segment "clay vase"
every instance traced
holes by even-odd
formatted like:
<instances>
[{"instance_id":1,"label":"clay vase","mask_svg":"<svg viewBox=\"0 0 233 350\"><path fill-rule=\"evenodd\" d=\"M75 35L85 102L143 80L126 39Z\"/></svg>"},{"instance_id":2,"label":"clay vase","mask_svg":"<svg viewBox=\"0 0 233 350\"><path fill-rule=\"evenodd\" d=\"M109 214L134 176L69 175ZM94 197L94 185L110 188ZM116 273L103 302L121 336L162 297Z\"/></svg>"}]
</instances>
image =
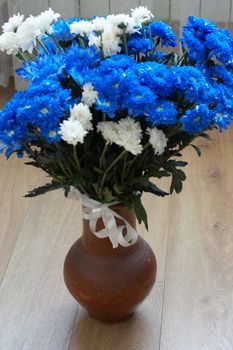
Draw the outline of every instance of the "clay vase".
<instances>
[{"instance_id":1,"label":"clay vase","mask_svg":"<svg viewBox=\"0 0 233 350\"><path fill-rule=\"evenodd\" d=\"M137 243L129 247L120 247L113 249L111 242L108 238L98 239L90 230L89 225L89 221L83 219L83 233L81 238L76 241L67 254L64 265L64 279L67 287L71 294L87 311L91 317L105 323L115 323L124 321L131 316L140 303L144 300L151 290L155 282L157 268L156 259L153 252L147 243L139 235ZM121 205L110 207L130 223L136 229L136 220L134 211L130 210ZM101 218L97 223L97 231L103 229L104 225ZM117 225L125 224L122 220L116 219Z\"/></svg>"}]
</instances>

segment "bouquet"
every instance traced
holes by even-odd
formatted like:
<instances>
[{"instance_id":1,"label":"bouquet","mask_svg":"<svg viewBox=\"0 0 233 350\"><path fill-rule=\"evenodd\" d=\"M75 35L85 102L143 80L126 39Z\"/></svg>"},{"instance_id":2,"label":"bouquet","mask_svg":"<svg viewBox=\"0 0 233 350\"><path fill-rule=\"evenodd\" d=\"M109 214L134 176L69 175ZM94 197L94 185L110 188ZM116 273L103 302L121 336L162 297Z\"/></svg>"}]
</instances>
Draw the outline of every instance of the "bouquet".
<instances>
[{"instance_id":1,"label":"bouquet","mask_svg":"<svg viewBox=\"0 0 233 350\"><path fill-rule=\"evenodd\" d=\"M187 25L183 27L182 38L178 39L170 26L161 21L154 21L152 13L145 6L133 9L131 15L123 14L87 19L75 18L64 20L50 9L38 16L25 18L19 14L12 17L3 26L3 33L0 37L0 49L8 54L16 55L24 64L16 72L29 83L26 91L16 93L0 112L0 150L9 158L14 152L19 157L29 157L27 164L43 169L51 179L49 183L30 192L27 196L34 196L63 187L67 196L72 188L92 200L109 205L122 202L126 207L134 209L139 223L144 222L147 228L147 216L141 200L143 192L149 192L162 197L168 195L152 178L159 179L166 176L171 178L170 193L181 192L185 174L183 169L188 164L179 158L183 149L191 144L200 156L200 149L191 143L198 137L209 138L207 131L217 128L221 131L231 123L233 112L233 38L228 30L216 27L214 23L201 18L189 17Z\"/></svg>"}]
</instances>

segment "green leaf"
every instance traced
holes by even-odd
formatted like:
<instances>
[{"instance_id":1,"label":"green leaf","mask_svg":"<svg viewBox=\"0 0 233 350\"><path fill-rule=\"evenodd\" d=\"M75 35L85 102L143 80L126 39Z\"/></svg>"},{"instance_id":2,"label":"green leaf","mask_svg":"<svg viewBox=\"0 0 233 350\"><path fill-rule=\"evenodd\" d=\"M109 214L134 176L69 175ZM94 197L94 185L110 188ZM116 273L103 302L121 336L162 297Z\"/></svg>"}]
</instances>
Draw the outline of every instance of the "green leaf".
<instances>
[{"instance_id":1,"label":"green leaf","mask_svg":"<svg viewBox=\"0 0 233 350\"><path fill-rule=\"evenodd\" d=\"M170 160L168 163L174 167L184 167L188 165L188 162L182 161Z\"/></svg>"},{"instance_id":2,"label":"green leaf","mask_svg":"<svg viewBox=\"0 0 233 350\"><path fill-rule=\"evenodd\" d=\"M201 156L201 151L199 147L195 145L191 144L191 145L194 149L199 157Z\"/></svg>"},{"instance_id":3,"label":"green leaf","mask_svg":"<svg viewBox=\"0 0 233 350\"><path fill-rule=\"evenodd\" d=\"M34 189L34 190L28 192L27 196L26 194L25 197L28 198L35 197L46 193L51 191L56 190L63 187L63 185L59 184L49 183L45 185L44 185Z\"/></svg>"},{"instance_id":4,"label":"green leaf","mask_svg":"<svg viewBox=\"0 0 233 350\"><path fill-rule=\"evenodd\" d=\"M173 193L175 191L176 193L180 193L182 191L183 185L183 181L185 181L186 177L185 173L181 170L179 169L175 169L172 174L172 180L170 188L170 192Z\"/></svg>"},{"instance_id":5,"label":"green leaf","mask_svg":"<svg viewBox=\"0 0 233 350\"><path fill-rule=\"evenodd\" d=\"M102 175L104 174L104 171L96 167L93 167L93 168L97 174Z\"/></svg>"},{"instance_id":6,"label":"green leaf","mask_svg":"<svg viewBox=\"0 0 233 350\"><path fill-rule=\"evenodd\" d=\"M206 139L209 141L211 141L211 137L207 134L205 133L203 133L199 136Z\"/></svg>"},{"instance_id":7,"label":"green leaf","mask_svg":"<svg viewBox=\"0 0 233 350\"><path fill-rule=\"evenodd\" d=\"M148 230L148 223L147 214L145 209L141 201L141 197L137 196L134 196L133 204L133 208L134 208L137 219L140 225L143 221L147 230Z\"/></svg>"},{"instance_id":8,"label":"green leaf","mask_svg":"<svg viewBox=\"0 0 233 350\"><path fill-rule=\"evenodd\" d=\"M149 192L161 197L168 195L168 193L164 191L159 188L153 183L146 178L144 177L140 177L142 178L135 179L135 190L142 192Z\"/></svg>"}]
</instances>

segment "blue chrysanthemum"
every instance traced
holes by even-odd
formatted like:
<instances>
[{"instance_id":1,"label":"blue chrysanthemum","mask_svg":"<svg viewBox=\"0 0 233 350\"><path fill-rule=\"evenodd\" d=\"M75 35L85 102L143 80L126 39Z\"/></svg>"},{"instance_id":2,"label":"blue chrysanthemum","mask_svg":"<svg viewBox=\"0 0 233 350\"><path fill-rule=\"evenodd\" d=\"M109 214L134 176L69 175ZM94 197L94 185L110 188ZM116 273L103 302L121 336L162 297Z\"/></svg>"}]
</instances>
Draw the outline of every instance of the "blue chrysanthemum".
<instances>
[{"instance_id":1,"label":"blue chrysanthemum","mask_svg":"<svg viewBox=\"0 0 233 350\"><path fill-rule=\"evenodd\" d=\"M66 58L64 54L59 53L55 54L46 54L37 56L36 61L32 61L25 63L23 68L17 69L16 73L22 77L22 78L27 79L31 81L40 81L44 79L57 79L58 75L62 74L64 72L66 65Z\"/></svg>"},{"instance_id":2,"label":"blue chrysanthemum","mask_svg":"<svg viewBox=\"0 0 233 350\"><path fill-rule=\"evenodd\" d=\"M53 24L52 29L52 34L58 42L62 41L67 42L65 41L70 41L76 36L70 32L70 24L76 21L76 22L80 20L79 18L72 18L74 19L66 20L60 20Z\"/></svg>"},{"instance_id":3,"label":"blue chrysanthemum","mask_svg":"<svg viewBox=\"0 0 233 350\"><path fill-rule=\"evenodd\" d=\"M71 75L78 84L82 85L89 81L89 75L94 68L100 63L101 53L97 51L94 47L90 47L85 49L80 47L74 42L71 47L67 49L66 54L66 68L67 72Z\"/></svg>"},{"instance_id":4,"label":"blue chrysanthemum","mask_svg":"<svg viewBox=\"0 0 233 350\"><path fill-rule=\"evenodd\" d=\"M177 40L177 36L169 25L161 21L155 21L150 24L150 28L151 32L153 38L157 37L161 39L161 45L164 46L169 46L174 47L177 45L176 40Z\"/></svg>"},{"instance_id":5,"label":"blue chrysanthemum","mask_svg":"<svg viewBox=\"0 0 233 350\"><path fill-rule=\"evenodd\" d=\"M152 62L143 62L133 66L132 70L137 77L140 84L148 87L157 95L161 97L165 98L172 95L174 91L174 86L173 81L169 78L168 71L167 67L163 64Z\"/></svg>"},{"instance_id":6,"label":"blue chrysanthemum","mask_svg":"<svg viewBox=\"0 0 233 350\"><path fill-rule=\"evenodd\" d=\"M182 124L182 129L188 133L190 134L199 133L205 130L210 126L213 113L208 107L207 105L203 104L201 104L192 109L187 110L184 115L180 118L180 120Z\"/></svg>"},{"instance_id":7,"label":"blue chrysanthemum","mask_svg":"<svg viewBox=\"0 0 233 350\"><path fill-rule=\"evenodd\" d=\"M128 48L129 54L135 55L136 54L140 53L147 54L148 51L153 49L154 46L153 45L149 39L143 37L142 35L138 34L137 34L132 35L132 36L128 42Z\"/></svg>"},{"instance_id":8,"label":"blue chrysanthemum","mask_svg":"<svg viewBox=\"0 0 233 350\"><path fill-rule=\"evenodd\" d=\"M178 112L175 105L171 102L164 99L157 99L147 119L150 122L154 124L152 125L172 125L176 124Z\"/></svg>"}]
</instances>

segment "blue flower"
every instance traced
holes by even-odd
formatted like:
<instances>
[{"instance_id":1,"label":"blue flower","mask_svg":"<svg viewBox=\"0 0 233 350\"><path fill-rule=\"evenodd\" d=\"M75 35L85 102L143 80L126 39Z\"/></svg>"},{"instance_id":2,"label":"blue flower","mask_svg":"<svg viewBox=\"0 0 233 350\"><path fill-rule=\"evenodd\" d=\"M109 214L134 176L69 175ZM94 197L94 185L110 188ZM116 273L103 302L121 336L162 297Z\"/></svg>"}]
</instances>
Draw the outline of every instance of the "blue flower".
<instances>
[{"instance_id":1,"label":"blue flower","mask_svg":"<svg viewBox=\"0 0 233 350\"><path fill-rule=\"evenodd\" d=\"M148 115L150 111L153 104L155 103L156 97L153 93L148 87L140 85L141 84L135 84L135 85L131 87L123 97L122 105L122 109L127 109L129 113L130 116L144 116Z\"/></svg>"},{"instance_id":2,"label":"blue flower","mask_svg":"<svg viewBox=\"0 0 233 350\"><path fill-rule=\"evenodd\" d=\"M90 47L85 49L78 46L78 44L74 42L71 47L67 49L66 54L66 68L67 72L71 75L78 84L82 85L89 80L88 76L92 71L100 63L101 53L97 51L94 47Z\"/></svg>"},{"instance_id":3,"label":"blue flower","mask_svg":"<svg viewBox=\"0 0 233 350\"><path fill-rule=\"evenodd\" d=\"M161 21L155 21L150 24L150 28L153 39L155 37L159 37L161 40L161 45L164 46L170 46L174 47L177 46L176 39L177 41L177 37L176 35L170 26L165 23Z\"/></svg>"},{"instance_id":4,"label":"blue flower","mask_svg":"<svg viewBox=\"0 0 233 350\"><path fill-rule=\"evenodd\" d=\"M113 100L113 102L109 100L104 98L104 96L100 96L98 100L97 99L95 107L97 111L98 110L102 111L102 112L107 114L111 119L115 117L115 113L119 108L119 107Z\"/></svg>"},{"instance_id":5,"label":"blue flower","mask_svg":"<svg viewBox=\"0 0 233 350\"><path fill-rule=\"evenodd\" d=\"M129 54L136 55L134 54L140 53L147 54L148 51L153 49L153 47L149 39L143 37L142 35L138 34L133 34L128 42L128 46Z\"/></svg>"},{"instance_id":6,"label":"blue flower","mask_svg":"<svg viewBox=\"0 0 233 350\"><path fill-rule=\"evenodd\" d=\"M213 61L217 59L224 64L228 66L233 68L233 38L229 31L225 29L221 29L216 26L211 22L204 19L193 17L189 17L188 24L183 27L183 38L181 39L183 46L188 49L188 55L190 60L196 62L204 62L208 63L208 59L209 60L213 59Z\"/></svg>"},{"instance_id":7,"label":"blue flower","mask_svg":"<svg viewBox=\"0 0 233 350\"><path fill-rule=\"evenodd\" d=\"M231 124L233 119L232 115L227 114L223 114L219 112L216 112L213 117L213 120L215 124L219 127L220 131L224 130L222 129L227 129L230 124Z\"/></svg>"},{"instance_id":8,"label":"blue flower","mask_svg":"<svg viewBox=\"0 0 233 350\"><path fill-rule=\"evenodd\" d=\"M217 58L219 61L233 68L233 39L230 33L226 30L225 30L217 28L215 32L207 35L206 37L205 44L208 49L208 57L209 59L213 57Z\"/></svg>"},{"instance_id":9,"label":"blue flower","mask_svg":"<svg viewBox=\"0 0 233 350\"><path fill-rule=\"evenodd\" d=\"M75 18L74 19L68 20L60 20L53 24L52 29L52 34L58 42L62 41L67 42L65 41L70 41L76 36L70 32L70 24L74 22L74 21L78 21L81 19Z\"/></svg>"},{"instance_id":10,"label":"blue flower","mask_svg":"<svg viewBox=\"0 0 233 350\"><path fill-rule=\"evenodd\" d=\"M98 71L102 73L103 74L109 74L112 70L117 69L117 70L122 69L120 70L125 70L131 67L136 64L136 61L131 57L127 55L123 54L118 54L110 57L107 57L105 60L101 61L99 66Z\"/></svg>"},{"instance_id":11,"label":"blue flower","mask_svg":"<svg viewBox=\"0 0 233 350\"><path fill-rule=\"evenodd\" d=\"M154 62L142 62L132 67L131 70L136 74L141 85L144 85L148 87L157 95L164 98L168 97L172 95L174 91L174 86L173 81L169 78L168 71L169 71L165 65Z\"/></svg>"},{"instance_id":12,"label":"blue flower","mask_svg":"<svg viewBox=\"0 0 233 350\"><path fill-rule=\"evenodd\" d=\"M36 128L39 135L45 138L50 143L61 139L58 133L60 121L69 113L70 108L74 103L72 99L70 90L64 90L58 82L46 80L41 84L32 83L29 87L27 91L18 93L4 106L0 113L0 139L2 143L1 152L5 151L7 156L14 151L20 151L22 147L22 143L30 143L36 140L36 134L31 130Z\"/></svg>"},{"instance_id":13,"label":"blue flower","mask_svg":"<svg viewBox=\"0 0 233 350\"><path fill-rule=\"evenodd\" d=\"M161 125L159 124L166 125L172 125L176 124L178 112L174 103L167 100L161 98L156 100L155 104L153 105L153 109L151 110L147 120L155 125Z\"/></svg>"},{"instance_id":14,"label":"blue flower","mask_svg":"<svg viewBox=\"0 0 233 350\"><path fill-rule=\"evenodd\" d=\"M66 65L66 58L64 54L58 53L56 54L45 54L37 56L36 61L31 61L24 64L24 67L16 70L17 74L21 76L22 78L27 79L31 81L37 81L39 82L44 79L58 79L58 75L62 74L64 72Z\"/></svg>"},{"instance_id":15,"label":"blue flower","mask_svg":"<svg viewBox=\"0 0 233 350\"><path fill-rule=\"evenodd\" d=\"M178 94L181 98L183 96L185 100L199 104L206 102L211 102L215 96L215 92L211 85L208 81L198 69L194 67L188 66L184 66L180 67L171 67L171 68L168 74L173 82L175 88Z\"/></svg>"},{"instance_id":16,"label":"blue flower","mask_svg":"<svg viewBox=\"0 0 233 350\"><path fill-rule=\"evenodd\" d=\"M211 122L211 118L213 114L213 112L209 109L207 105L203 104L199 105L198 104L195 108L187 110L184 115L180 118L180 120L182 124L182 129L188 133L190 134L199 133L205 130L210 126Z\"/></svg>"},{"instance_id":17,"label":"blue flower","mask_svg":"<svg viewBox=\"0 0 233 350\"><path fill-rule=\"evenodd\" d=\"M183 37L181 40L183 47L187 47L188 49L188 55L190 60L196 62L203 61L206 59L207 55L206 49L203 43L198 40L195 36L194 33L191 32L184 27L183 30L182 35L183 33Z\"/></svg>"},{"instance_id":18,"label":"blue flower","mask_svg":"<svg viewBox=\"0 0 233 350\"><path fill-rule=\"evenodd\" d=\"M209 34L215 32L216 28L216 25L212 22L208 20L201 18L200 18L193 16L189 16L187 25L183 27L196 34L195 35L195 37L201 41L205 40L205 37Z\"/></svg>"}]
</instances>

